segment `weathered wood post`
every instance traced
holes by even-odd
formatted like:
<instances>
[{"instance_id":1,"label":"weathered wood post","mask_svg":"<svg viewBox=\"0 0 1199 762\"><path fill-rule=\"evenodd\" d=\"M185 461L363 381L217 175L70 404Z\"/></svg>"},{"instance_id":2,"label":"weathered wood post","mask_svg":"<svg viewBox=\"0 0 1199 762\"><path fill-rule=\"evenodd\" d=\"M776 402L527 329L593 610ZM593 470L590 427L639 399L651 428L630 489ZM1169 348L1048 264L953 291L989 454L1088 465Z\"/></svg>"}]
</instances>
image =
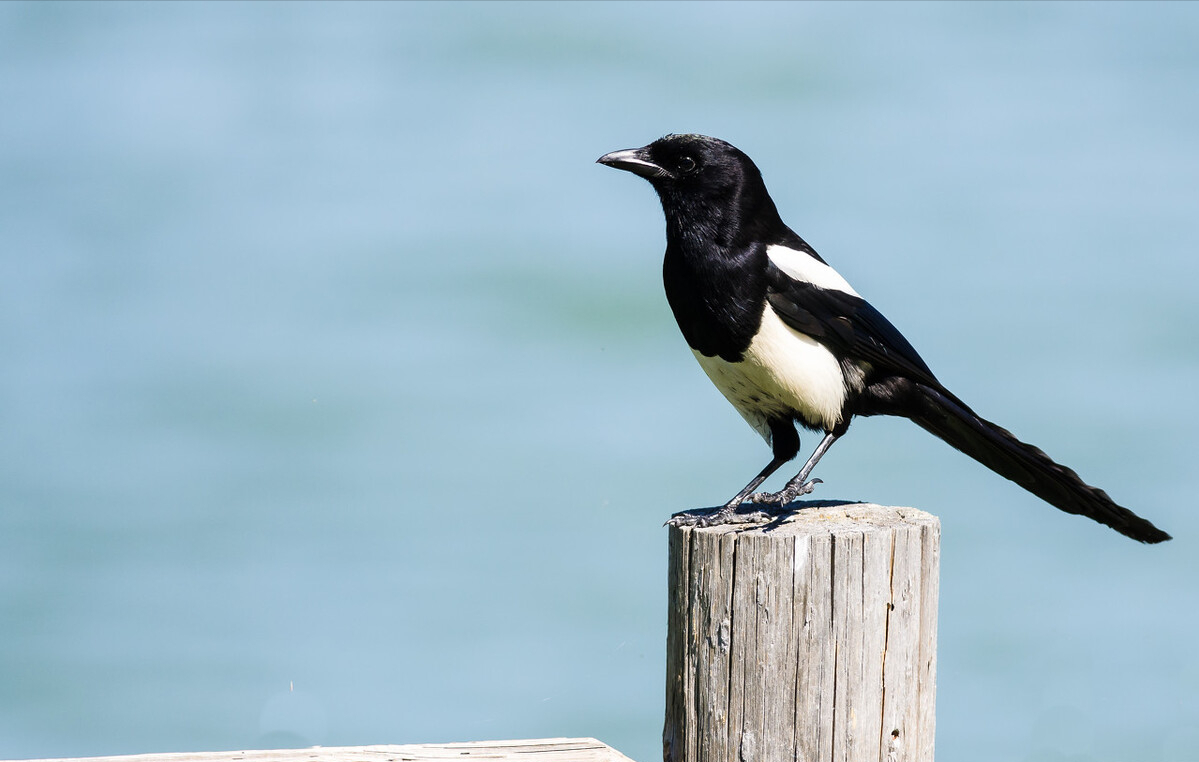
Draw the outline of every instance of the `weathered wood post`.
<instances>
[{"instance_id":1,"label":"weathered wood post","mask_svg":"<svg viewBox=\"0 0 1199 762\"><path fill-rule=\"evenodd\" d=\"M937 607L940 526L936 517L916 509L815 502L773 529L739 524L708 528L670 528L666 717L663 737L665 762L862 762L933 761Z\"/></svg>"}]
</instances>

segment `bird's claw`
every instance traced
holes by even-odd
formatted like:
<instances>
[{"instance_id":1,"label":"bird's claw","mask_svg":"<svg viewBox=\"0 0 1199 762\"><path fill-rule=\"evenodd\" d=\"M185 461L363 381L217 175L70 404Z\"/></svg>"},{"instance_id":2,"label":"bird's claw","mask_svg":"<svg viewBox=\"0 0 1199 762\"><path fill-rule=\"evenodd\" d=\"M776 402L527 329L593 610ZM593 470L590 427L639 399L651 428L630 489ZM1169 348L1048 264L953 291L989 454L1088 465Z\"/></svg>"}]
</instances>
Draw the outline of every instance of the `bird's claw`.
<instances>
[{"instance_id":1,"label":"bird's claw","mask_svg":"<svg viewBox=\"0 0 1199 762\"><path fill-rule=\"evenodd\" d=\"M699 528L732 524L757 523L773 518L773 514L769 509L755 510L741 510L739 506L726 505L715 511L684 511L673 515L665 524L677 527L695 527Z\"/></svg>"},{"instance_id":2,"label":"bird's claw","mask_svg":"<svg viewBox=\"0 0 1199 762\"><path fill-rule=\"evenodd\" d=\"M773 520L786 511L785 507L799 497L811 493L817 484L823 483L821 479L815 478L801 484L787 486L775 493L755 493L739 505L729 503L714 511L710 510L684 511L673 515L665 524L677 527L706 527L733 524L754 523ZM755 511L750 506L758 506Z\"/></svg>"},{"instance_id":3,"label":"bird's claw","mask_svg":"<svg viewBox=\"0 0 1199 762\"><path fill-rule=\"evenodd\" d=\"M755 504L771 506L775 508L782 508L799 497L813 492L817 484L823 483L821 479L815 478L800 485L788 485L777 493L756 493L750 496L749 501Z\"/></svg>"}]
</instances>

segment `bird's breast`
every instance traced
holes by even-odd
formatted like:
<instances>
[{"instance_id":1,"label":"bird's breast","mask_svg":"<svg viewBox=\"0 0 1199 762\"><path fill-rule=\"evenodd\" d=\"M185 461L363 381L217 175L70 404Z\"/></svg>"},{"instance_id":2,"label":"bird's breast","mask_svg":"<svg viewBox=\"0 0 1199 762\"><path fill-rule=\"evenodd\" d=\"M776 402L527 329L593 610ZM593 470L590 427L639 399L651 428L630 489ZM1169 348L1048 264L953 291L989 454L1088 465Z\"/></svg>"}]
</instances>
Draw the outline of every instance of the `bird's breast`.
<instances>
[{"instance_id":1,"label":"bird's breast","mask_svg":"<svg viewBox=\"0 0 1199 762\"><path fill-rule=\"evenodd\" d=\"M768 305L763 313L758 329L739 361L730 362L718 356L709 356L693 350L705 373L752 427L764 437L769 438L769 419L774 418L795 418L808 427L829 431L840 423L847 392L841 365L830 350L812 338L789 328Z\"/></svg>"},{"instance_id":2,"label":"bird's breast","mask_svg":"<svg viewBox=\"0 0 1199 762\"><path fill-rule=\"evenodd\" d=\"M728 251L712 247L707 249L668 244L663 266L664 283L667 299L680 329L691 348L705 355L721 357L733 361L745 351L757 329L765 305L768 283L765 274L764 246L760 252L752 249Z\"/></svg>"}]
</instances>

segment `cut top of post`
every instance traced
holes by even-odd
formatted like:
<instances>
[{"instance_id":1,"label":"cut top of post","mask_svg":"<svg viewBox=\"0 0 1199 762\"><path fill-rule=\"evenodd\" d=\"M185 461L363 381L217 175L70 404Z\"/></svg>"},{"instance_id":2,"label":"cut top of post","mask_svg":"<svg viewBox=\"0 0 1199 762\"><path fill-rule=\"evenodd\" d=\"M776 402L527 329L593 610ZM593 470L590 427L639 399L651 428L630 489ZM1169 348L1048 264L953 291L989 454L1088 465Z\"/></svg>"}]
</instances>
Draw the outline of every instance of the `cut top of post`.
<instances>
[{"instance_id":1,"label":"cut top of post","mask_svg":"<svg viewBox=\"0 0 1199 762\"><path fill-rule=\"evenodd\" d=\"M839 501L808 501L797 510L784 516L782 520L758 523L736 522L710 527L681 527L685 531L698 531L708 533L764 534L779 537L818 534L835 535L847 532L864 532L872 528L889 529L904 527L920 527L939 528L940 522L936 516L916 508L887 506L868 503L851 503Z\"/></svg>"}]
</instances>

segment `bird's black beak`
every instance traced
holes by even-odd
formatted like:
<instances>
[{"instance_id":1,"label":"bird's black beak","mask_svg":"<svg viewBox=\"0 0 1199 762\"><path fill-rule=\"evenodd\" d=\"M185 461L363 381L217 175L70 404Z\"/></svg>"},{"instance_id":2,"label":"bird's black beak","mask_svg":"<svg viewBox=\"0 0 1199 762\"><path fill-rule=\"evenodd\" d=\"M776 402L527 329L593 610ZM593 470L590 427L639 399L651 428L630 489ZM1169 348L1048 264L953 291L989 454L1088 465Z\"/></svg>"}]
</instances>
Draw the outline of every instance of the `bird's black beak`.
<instances>
[{"instance_id":1,"label":"bird's black beak","mask_svg":"<svg viewBox=\"0 0 1199 762\"><path fill-rule=\"evenodd\" d=\"M596 162L615 168L631 172L651 181L663 179L673 179L673 174L650 159L647 147L610 152L600 157Z\"/></svg>"}]
</instances>

